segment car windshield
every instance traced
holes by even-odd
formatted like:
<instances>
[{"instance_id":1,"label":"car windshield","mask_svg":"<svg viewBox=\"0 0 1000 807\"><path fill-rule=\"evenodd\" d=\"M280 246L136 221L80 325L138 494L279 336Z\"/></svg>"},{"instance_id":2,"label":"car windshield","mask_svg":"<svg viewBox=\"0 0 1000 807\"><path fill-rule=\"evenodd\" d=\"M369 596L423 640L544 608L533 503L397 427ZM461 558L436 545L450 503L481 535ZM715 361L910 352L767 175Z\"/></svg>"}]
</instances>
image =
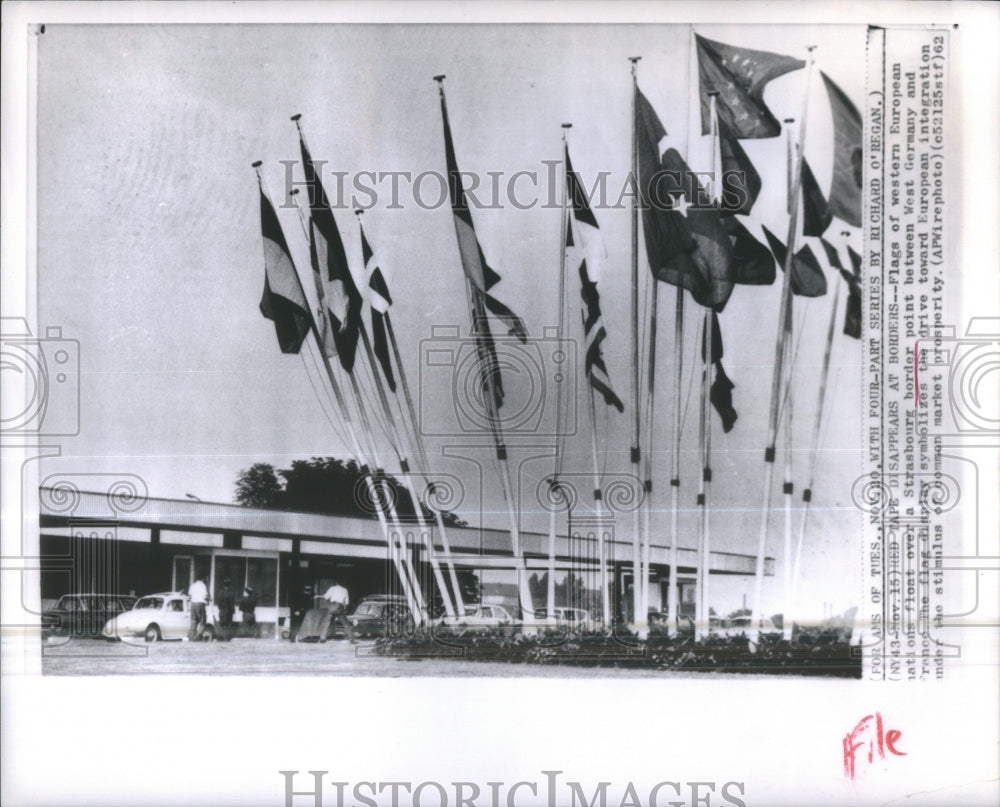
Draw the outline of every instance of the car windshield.
<instances>
[{"instance_id":1,"label":"car windshield","mask_svg":"<svg viewBox=\"0 0 1000 807\"><path fill-rule=\"evenodd\" d=\"M150 609L162 609L164 601L162 597L150 597L143 597L137 601L134 607L135 610Z\"/></svg>"},{"instance_id":2,"label":"car windshield","mask_svg":"<svg viewBox=\"0 0 1000 807\"><path fill-rule=\"evenodd\" d=\"M383 607L381 603L371 602L364 602L359 604L354 613L355 615L370 616L380 616Z\"/></svg>"}]
</instances>

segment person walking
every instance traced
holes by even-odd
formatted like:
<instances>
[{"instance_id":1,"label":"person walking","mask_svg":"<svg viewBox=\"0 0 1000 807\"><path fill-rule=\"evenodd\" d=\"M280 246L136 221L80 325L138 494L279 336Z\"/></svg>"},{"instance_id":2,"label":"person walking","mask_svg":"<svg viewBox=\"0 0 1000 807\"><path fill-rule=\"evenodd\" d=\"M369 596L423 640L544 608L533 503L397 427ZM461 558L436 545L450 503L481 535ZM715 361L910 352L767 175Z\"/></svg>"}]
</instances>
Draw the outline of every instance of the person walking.
<instances>
[{"instance_id":1,"label":"person walking","mask_svg":"<svg viewBox=\"0 0 1000 807\"><path fill-rule=\"evenodd\" d=\"M219 625L219 635L217 638L221 641L230 641L232 637L233 623L233 619L235 612L235 596L231 586L231 580L227 578L223 582L223 588L219 595L217 601Z\"/></svg>"},{"instance_id":2,"label":"person walking","mask_svg":"<svg viewBox=\"0 0 1000 807\"><path fill-rule=\"evenodd\" d=\"M205 581L206 575L202 572L190 587L188 594L190 601L190 626L188 636L188 641L194 641L200 638L206 627L206 607L209 599L207 586Z\"/></svg>"},{"instance_id":3,"label":"person walking","mask_svg":"<svg viewBox=\"0 0 1000 807\"><path fill-rule=\"evenodd\" d=\"M348 590L340 585L337 580L333 580L331 585L324 594L323 598L327 603L332 617L330 628L332 633L339 624L344 628L346 638L352 643L356 643L353 633L353 629L347 617L347 610L350 600Z\"/></svg>"},{"instance_id":4,"label":"person walking","mask_svg":"<svg viewBox=\"0 0 1000 807\"><path fill-rule=\"evenodd\" d=\"M252 586L248 585L244 590L239 606L241 612L243 628L244 633L248 634L253 638L258 638L255 611L257 599Z\"/></svg>"}]
</instances>

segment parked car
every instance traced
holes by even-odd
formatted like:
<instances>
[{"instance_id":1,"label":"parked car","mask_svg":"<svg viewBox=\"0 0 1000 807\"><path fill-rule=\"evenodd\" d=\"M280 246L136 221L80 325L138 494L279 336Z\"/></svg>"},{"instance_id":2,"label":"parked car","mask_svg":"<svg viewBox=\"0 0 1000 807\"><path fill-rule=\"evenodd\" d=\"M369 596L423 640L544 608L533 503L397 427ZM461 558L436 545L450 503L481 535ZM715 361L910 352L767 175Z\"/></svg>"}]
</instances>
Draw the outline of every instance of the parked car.
<instances>
[{"instance_id":1,"label":"parked car","mask_svg":"<svg viewBox=\"0 0 1000 807\"><path fill-rule=\"evenodd\" d=\"M43 639L56 636L99 637L103 627L109 619L132 608L137 598L133 596L112 594L85 593L87 594L65 594L41 614L41 634Z\"/></svg>"},{"instance_id":2,"label":"parked car","mask_svg":"<svg viewBox=\"0 0 1000 807\"><path fill-rule=\"evenodd\" d=\"M750 616L739 616L730 618L724 626L720 627L718 632L722 635L727 636L737 636L747 634L752 630L753 618ZM759 630L764 633L779 632L770 617L762 617L759 624Z\"/></svg>"},{"instance_id":3,"label":"parked car","mask_svg":"<svg viewBox=\"0 0 1000 807\"><path fill-rule=\"evenodd\" d=\"M497 632L508 636L513 634L516 628L516 622L504 606L479 604L465 607L465 614L442 618L435 623L435 630L445 635L462 636L470 633L487 632Z\"/></svg>"},{"instance_id":4,"label":"parked car","mask_svg":"<svg viewBox=\"0 0 1000 807\"><path fill-rule=\"evenodd\" d=\"M187 637L191 626L190 601L186 594L174 592L166 592L144 596L138 599L132 609L109 620L103 628L102 635L108 639L121 639L141 637L148 642L172 639L182 639ZM211 604L208 608L207 624L202 638L211 639L214 635L213 623L217 621L217 608Z\"/></svg>"},{"instance_id":5,"label":"parked car","mask_svg":"<svg viewBox=\"0 0 1000 807\"><path fill-rule=\"evenodd\" d=\"M554 627L560 630L575 632L591 631L595 629L596 623L588 610L580 608L564 607L555 607L550 614L547 608L540 608L535 611L535 621L546 623L546 627Z\"/></svg>"},{"instance_id":6,"label":"parked car","mask_svg":"<svg viewBox=\"0 0 1000 807\"><path fill-rule=\"evenodd\" d=\"M415 622L405 597L396 595L371 595L362 599L348 619L356 636L360 638L373 637L389 637L412 636L415 628ZM341 636L345 633L342 628L335 628L333 636Z\"/></svg>"}]
</instances>

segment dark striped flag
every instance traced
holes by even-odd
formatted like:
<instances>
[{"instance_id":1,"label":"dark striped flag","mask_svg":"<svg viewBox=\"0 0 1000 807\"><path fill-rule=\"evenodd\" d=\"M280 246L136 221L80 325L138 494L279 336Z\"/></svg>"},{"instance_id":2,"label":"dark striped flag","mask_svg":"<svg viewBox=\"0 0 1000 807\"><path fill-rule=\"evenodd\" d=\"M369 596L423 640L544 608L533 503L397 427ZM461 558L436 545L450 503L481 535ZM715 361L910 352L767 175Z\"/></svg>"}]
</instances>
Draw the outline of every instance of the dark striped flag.
<instances>
[{"instance_id":1,"label":"dark striped flag","mask_svg":"<svg viewBox=\"0 0 1000 807\"><path fill-rule=\"evenodd\" d=\"M508 333L523 343L527 341L527 332L522 320L488 292L502 279L487 263L477 237L457 164L443 87L439 87L443 124L449 192L462 267L470 286L472 330L479 363L479 370L484 402L492 389L493 406L498 409L503 405L504 393L499 361L496 352L496 343L490 327L487 312L501 320L508 327Z\"/></svg>"},{"instance_id":2,"label":"dark striped flag","mask_svg":"<svg viewBox=\"0 0 1000 807\"><path fill-rule=\"evenodd\" d=\"M803 157L802 164L801 186L803 209L803 235L808 236L821 236L829 226L832 220L832 213L807 160Z\"/></svg>"},{"instance_id":3,"label":"dark striped flag","mask_svg":"<svg viewBox=\"0 0 1000 807\"><path fill-rule=\"evenodd\" d=\"M723 222L732 242L734 270L734 282L738 284L751 285L769 285L774 282L776 275L774 258L769 249L758 241L747 229L737 215L723 217Z\"/></svg>"},{"instance_id":4,"label":"dark striped flag","mask_svg":"<svg viewBox=\"0 0 1000 807\"><path fill-rule=\"evenodd\" d=\"M351 273L342 240L330 205L317 170L304 139L300 137L301 154L306 178L310 215L310 251L314 271L319 277L324 290L323 300L337 354L342 366L349 374L353 370L361 320L362 298Z\"/></svg>"},{"instance_id":5,"label":"dark striped flag","mask_svg":"<svg viewBox=\"0 0 1000 807\"><path fill-rule=\"evenodd\" d=\"M606 404L615 408L620 412L624 411L623 403L613 390L603 356L602 345L607 336L603 321L597 284L600 262L604 250L598 224L584 192L579 176L573 171L567 146L565 156L567 195L570 202L572 215L567 227L566 238L567 254L574 247L580 251L579 273L583 306L582 314L585 337L585 373L591 387L601 394ZM574 240L574 228L578 237Z\"/></svg>"},{"instance_id":6,"label":"dark striped flag","mask_svg":"<svg viewBox=\"0 0 1000 807\"><path fill-rule=\"evenodd\" d=\"M273 205L261 186L260 191L260 207L265 269L265 284L259 308L264 317L273 321L280 349L283 353L296 354L300 352L302 344L311 327L309 307Z\"/></svg>"},{"instance_id":7,"label":"dark striped flag","mask_svg":"<svg viewBox=\"0 0 1000 807\"><path fill-rule=\"evenodd\" d=\"M380 365L387 384L392 392L396 392L396 383L388 344L385 320L392 300L380 266L374 255L366 236L363 225L360 229L363 259L368 277L369 304L371 317L373 350Z\"/></svg>"},{"instance_id":8,"label":"dark striped flag","mask_svg":"<svg viewBox=\"0 0 1000 807\"><path fill-rule=\"evenodd\" d=\"M827 291L827 283L824 273L810 247L806 245L793 255L790 281L793 294L805 297L817 297L825 295ZM762 227L772 252L780 267L784 270L787 253L787 246L766 227Z\"/></svg>"},{"instance_id":9,"label":"dark striped flag","mask_svg":"<svg viewBox=\"0 0 1000 807\"><path fill-rule=\"evenodd\" d=\"M749 215L763 185L761 177L736 137L720 119L719 124L719 143L722 173L721 184L721 213Z\"/></svg>"},{"instance_id":10,"label":"dark striped flag","mask_svg":"<svg viewBox=\"0 0 1000 807\"><path fill-rule=\"evenodd\" d=\"M726 373L722 364L724 350L718 314L712 310L711 315L712 341L711 362L714 366L715 372L715 378L710 387L709 398L711 404L718 414L722 423L724 433L730 432L734 426L738 416L733 404L732 392L735 386ZM702 361L706 359L705 333L703 328L701 349Z\"/></svg>"}]
</instances>

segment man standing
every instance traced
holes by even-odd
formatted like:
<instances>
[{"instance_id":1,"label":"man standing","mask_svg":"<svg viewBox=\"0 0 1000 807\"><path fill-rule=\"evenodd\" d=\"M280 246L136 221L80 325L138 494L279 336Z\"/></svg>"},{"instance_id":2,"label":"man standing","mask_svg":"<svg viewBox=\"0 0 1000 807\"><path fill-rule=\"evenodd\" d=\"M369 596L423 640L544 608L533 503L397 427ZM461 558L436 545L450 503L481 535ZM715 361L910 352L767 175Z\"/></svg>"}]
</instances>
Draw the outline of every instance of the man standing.
<instances>
[{"instance_id":1,"label":"man standing","mask_svg":"<svg viewBox=\"0 0 1000 807\"><path fill-rule=\"evenodd\" d=\"M235 597L231 587L231 580L227 578L223 582L223 588L217 600L219 619L220 636L218 638L223 641L230 641L232 637L233 618L235 611Z\"/></svg>"},{"instance_id":2,"label":"man standing","mask_svg":"<svg viewBox=\"0 0 1000 807\"><path fill-rule=\"evenodd\" d=\"M208 600L208 590L205 581L206 576L203 572L190 587L189 591L190 607L190 625L188 640L194 641L200 638L206 626L206 607Z\"/></svg>"},{"instance_id":3,"label":"man standing","mask_svg":"<svg viewBox=\"0 0 1000 807\"><path fill-rule=\"evenodd\" d=\"M248 585L244 590L243 596L239 604L242 615L243 630L253 638L257 638L257 629L255 616L256 600L256 596L252 586Z\"/></svg>"},{"instance_id":4,"label":"man standing","mask_svg":"<svg viewBox=\"0 0 1000 807\"><path fill-rule=\"evenodd\" d=\"M352 627L347 619L347 610L349 603L349 594L346 588L340 585L337 580L333 580L331 585L322 597L329 605L330 612L332 616L331 630L335 630L336 626L341 625L344 629L346 637L351 643L355 643Z\"/></svg>"}]
</instances>

